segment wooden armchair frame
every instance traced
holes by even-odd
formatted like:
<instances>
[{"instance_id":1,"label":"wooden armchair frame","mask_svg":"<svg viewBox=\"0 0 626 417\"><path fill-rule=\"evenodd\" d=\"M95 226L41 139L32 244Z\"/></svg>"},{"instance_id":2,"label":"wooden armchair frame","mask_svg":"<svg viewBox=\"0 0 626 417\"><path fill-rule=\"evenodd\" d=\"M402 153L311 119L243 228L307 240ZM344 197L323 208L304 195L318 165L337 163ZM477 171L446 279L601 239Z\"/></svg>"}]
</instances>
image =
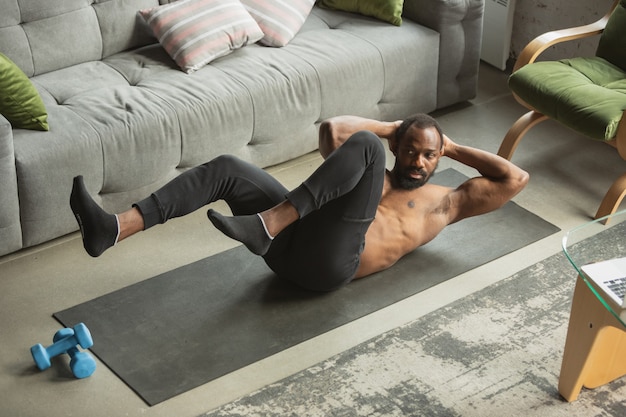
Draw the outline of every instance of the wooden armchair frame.
<instances>
[{"instance_id":1,"label":"wooden armchair frame","mask_svg":"<svg viewBox=\"0 0 626 417\"><path fill-rule=\"evenodd\" d=\"M597 35L603 32L610 16L619 3L619 0L615 0L607 14L597 21L591 24L544 33L533 40L523 49L514 66L513 72L526 65L534 62L541 53L551 46L555 44ZM549 117L537 111L513 93L516 100L530 111L522 116L514 123L505 136L498 151L498 155L510 160L518 144L529 129ZM595 219L614 213L626 194L626 172L613 183L604 197L596 213ZM607 143L616 148L621 158L626 160L626 111L620 121L616 137Z\"/></svg>"}]
</instances>

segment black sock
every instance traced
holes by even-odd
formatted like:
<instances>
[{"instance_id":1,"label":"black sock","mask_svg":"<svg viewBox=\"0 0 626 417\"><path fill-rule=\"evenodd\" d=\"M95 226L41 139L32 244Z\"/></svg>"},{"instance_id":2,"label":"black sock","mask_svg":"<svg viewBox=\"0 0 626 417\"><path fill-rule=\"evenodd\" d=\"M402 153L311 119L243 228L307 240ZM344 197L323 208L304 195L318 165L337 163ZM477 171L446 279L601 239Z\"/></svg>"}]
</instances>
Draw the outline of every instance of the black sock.
<instances>
[{"instance_id":1,"label":"black sock","mask_svg":"<svg viewBox=\"0 0 626 417\"><path fill-rule=\"evenodd\" d=\"M208 217L211 221L221 232L230 237L241 242L252 252L258 255L264 255L268 250L271 244L272 240L264 225L262 220L258 214L242 216L227 217L211 209L207 213Z\"/></svg>"},{"instance_id":2,"label":"black sock","mask_svg":"<svg viewBox=\"0 0 626 417\"><path fill-rule=\"evenodd\" d=\"M81 232L85 250L93 257L97 257L102 254L105 250L117 243L119 232L118 220L116 215L107 213L95 203L85 188L82 175L74 178L72 191L70 198L70 205L79 225Z\"/></svg>"}]
</instances>

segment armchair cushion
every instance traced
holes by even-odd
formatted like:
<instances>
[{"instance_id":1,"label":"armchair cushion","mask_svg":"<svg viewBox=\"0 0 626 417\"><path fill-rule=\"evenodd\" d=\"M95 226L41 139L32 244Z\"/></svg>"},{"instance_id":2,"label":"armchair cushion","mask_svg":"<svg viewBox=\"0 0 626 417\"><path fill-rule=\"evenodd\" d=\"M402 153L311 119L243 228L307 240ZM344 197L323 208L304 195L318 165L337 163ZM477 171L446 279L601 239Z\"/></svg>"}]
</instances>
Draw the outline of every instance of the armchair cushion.
<instances>
[{"instance_id":1,"label":"armchair cushion","mask_svg":"<svg viewBox=\"0 0 626 417\"><path fill-rule=\"evenodd\" d=\"M580 57L558 61L537 62L523 66L509 77L509 87L518 97L537 111L591 138L606 141L613 139L617 132L618 125L626 108L626 72L617 66L600 57L584 58Z\"/></svg>"}]
</instances>

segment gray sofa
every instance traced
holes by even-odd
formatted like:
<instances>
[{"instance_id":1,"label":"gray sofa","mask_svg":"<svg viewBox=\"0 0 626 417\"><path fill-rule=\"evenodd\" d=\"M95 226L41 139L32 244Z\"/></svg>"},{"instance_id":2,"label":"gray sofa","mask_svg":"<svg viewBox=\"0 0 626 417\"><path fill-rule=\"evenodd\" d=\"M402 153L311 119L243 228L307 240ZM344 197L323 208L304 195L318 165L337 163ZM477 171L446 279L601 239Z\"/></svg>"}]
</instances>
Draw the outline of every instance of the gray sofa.
<instances>
[{"instance_id":1,"label":"gray sofa","mask_svg":"<svg viewBox=\"0 0 626 417\"><path fill-rule=\"evenodd\" d=\"M83 174L88 188L107 211L121 211L185 170L228 152L265 168L317 150L317 125L326 118L344 113L386 120L395 120L417 112L428 112L475 97L482 25L483 0L405 0L403 22L400 27L361 15L327 10L315 6L301 30L287 46L277 48L251 44L217 60L191 75L179 69L137 15L137 10L158 5L160 0L0 0L0 50L21 68L38 90L48 111L49 132L16 129L0 114L0 255L11 253L78 230L68 204L73 176Z\"/></svg>"}]
</instances>

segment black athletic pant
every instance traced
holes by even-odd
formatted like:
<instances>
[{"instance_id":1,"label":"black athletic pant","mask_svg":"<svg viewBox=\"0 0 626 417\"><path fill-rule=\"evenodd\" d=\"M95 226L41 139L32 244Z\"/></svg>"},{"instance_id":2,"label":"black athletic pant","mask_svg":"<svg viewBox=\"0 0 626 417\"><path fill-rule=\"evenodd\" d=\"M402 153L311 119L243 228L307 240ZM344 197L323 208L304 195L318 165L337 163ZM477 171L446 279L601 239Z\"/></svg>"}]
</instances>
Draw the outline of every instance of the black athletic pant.
<instances>
[{"instance_id":1,"label":"black athletic pant","mask_svg":"<svg viewBox=\"0 0 626 417\"><path fill-rule=\"evenodd\" d=\"M329 291L338 288L352 280L357 270L366 232L375 215L381 196L385 172L385 151L380 139L370 131L359 131L333 152L313 174L298 187L290 192L264 170L231 156L222 156L185 172L148 197L135 205L142 213L146 229L169 219L188 214L212 202L222 199L228 204L234 215L246 215L264 211L287 199L296 207L301 218L275 237L264 259L270 268L279 276L310 290Z\"/></svg>"}]
</instances>

